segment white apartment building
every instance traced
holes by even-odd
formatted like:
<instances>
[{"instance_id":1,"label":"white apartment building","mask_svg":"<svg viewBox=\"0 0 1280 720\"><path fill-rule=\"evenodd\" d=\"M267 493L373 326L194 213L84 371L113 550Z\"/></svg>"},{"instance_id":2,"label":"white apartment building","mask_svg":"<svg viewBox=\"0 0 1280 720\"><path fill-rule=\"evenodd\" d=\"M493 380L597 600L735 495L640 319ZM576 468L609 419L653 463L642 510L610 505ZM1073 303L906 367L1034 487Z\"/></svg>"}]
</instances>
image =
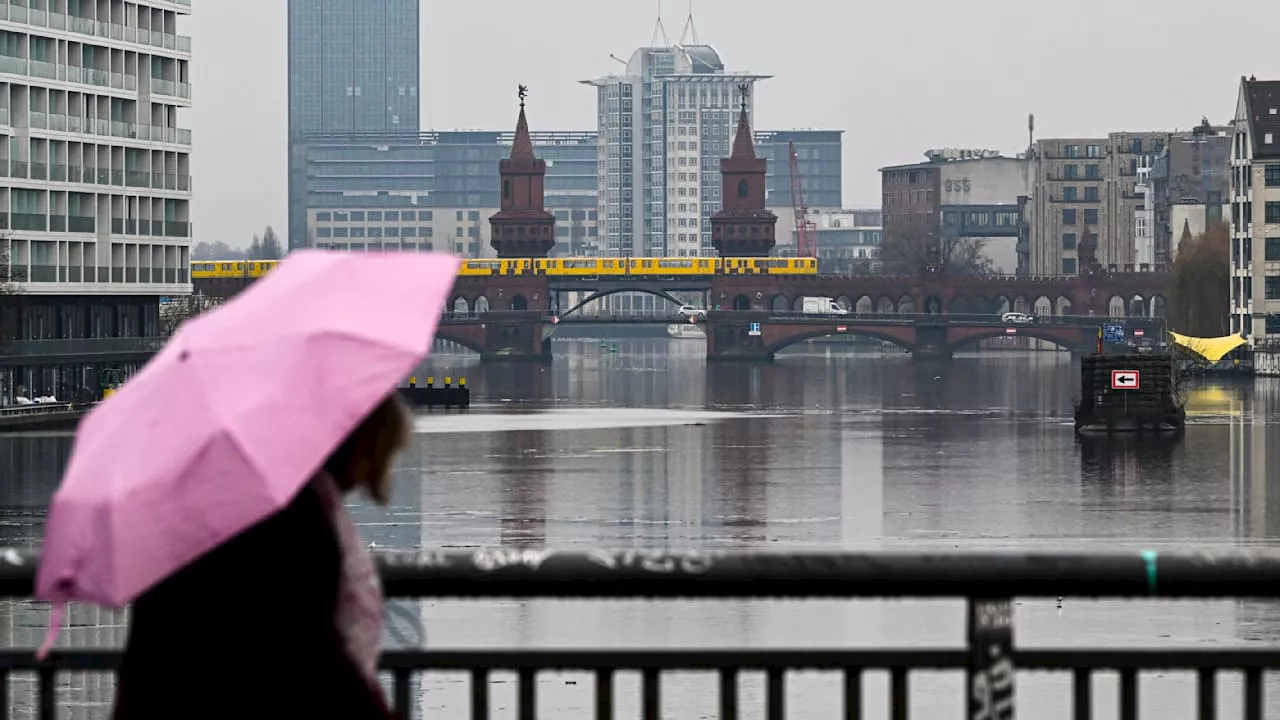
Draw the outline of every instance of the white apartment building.
<instances>
[{"instance_id":1,"label":"white apartment building","mask_svg":"<svg viewBox=\"0 0 1280 720\"><path fill-rule=\"evenodd\" d=\"M600 254L615 256L694 256L715 254L711 244L710 217L721 208L719 160L729 155L740 106L739 85L753 86L768 75L727 72L717 52L707 44L640 48L632 54L624 73L583 82L598 88L598 211L601 228ZM748 113L752 111L751 93L748 97Z\"/></svg>"},{"instance_id":2,"label":"white apartment building","mask_svg":"<svg viewBox=\"0 0 1280 720\"><path fill-rule=\"evenodd\" d=\"M4 169L0 216L11 262L23 295L164 295L190 293L189 263L191 179L191 132L180 125L180 111L191 106L191 40L177 33L179 17L191 14L191 0L16 0L0 3L0 133L9 137L0 146L0 168Z\"/></svg>"},{"instance_id":3,"label":"white apartment building","mask_svg":"<svg viewBox=\"0 0 1280 720\"><path fill-rule=\"evenodd\" d=\"M1273 344L1280 335L1280 81L1261 81L1242 78L1235 117L1231 159L1230 195L1231 207L1231 329L1247 338L1252 346ZM1268 354L1268 360L1273 363L1275 358Z\"/></svg>"}]
</instances>

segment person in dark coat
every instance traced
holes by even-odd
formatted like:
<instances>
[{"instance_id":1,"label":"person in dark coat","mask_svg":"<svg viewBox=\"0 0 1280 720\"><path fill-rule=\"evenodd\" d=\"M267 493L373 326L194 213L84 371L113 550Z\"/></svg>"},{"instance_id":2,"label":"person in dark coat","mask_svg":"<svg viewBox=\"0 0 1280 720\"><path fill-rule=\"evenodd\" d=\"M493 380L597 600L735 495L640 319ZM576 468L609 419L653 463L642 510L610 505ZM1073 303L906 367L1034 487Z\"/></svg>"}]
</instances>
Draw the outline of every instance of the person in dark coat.
<instances>
[{"instance_id":1,"label":"person in dark coat","mask_svg":"<svg viewBox=\"0 0 1280 720\"><path fill-rule=\"evenodd\" d=\"M382 720L393 717L372 674L381 630L381 593L376 591L376 627L363 629L364 652L341 620L351 595L351 566L358 566L377 583L365 549L352 549L353 525L344 530L334 518L335 506L347 524L340 494L361 487L382 504L388 500L390 462L409 437L409 419L394 394L373 411L330 457L314 479L285 507L156 585L134 602L127 645L119 672L114 720L297 718L301 719ZM368 606L344 614L368 617L375 612ZM334 485L331 497L326 496L324 480Z\"/></svg>"}]
</instances>

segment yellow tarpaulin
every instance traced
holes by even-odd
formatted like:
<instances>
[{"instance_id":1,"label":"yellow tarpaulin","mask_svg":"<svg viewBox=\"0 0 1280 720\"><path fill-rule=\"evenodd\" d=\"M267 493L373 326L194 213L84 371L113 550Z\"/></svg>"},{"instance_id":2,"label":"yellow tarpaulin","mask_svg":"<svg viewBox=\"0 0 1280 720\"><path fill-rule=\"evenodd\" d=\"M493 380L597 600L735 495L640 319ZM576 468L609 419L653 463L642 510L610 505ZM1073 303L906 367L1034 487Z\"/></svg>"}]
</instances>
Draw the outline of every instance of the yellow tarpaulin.
<instances>
[{"instance_id":1,"label":"yellow tarpaulin","mask_svg":"<svg viewBox=\"0 0 1280 720\"><path fill-rule=\"evenodd\" d=\"M1247 342L1244 338L1238 335L1231 335L1214 338L1200 338L1187 336L1171 332L1170 334L1176 344L1202 357L1211 363L1216 363L1228 353Z\"/></svg>"}]
</instances>

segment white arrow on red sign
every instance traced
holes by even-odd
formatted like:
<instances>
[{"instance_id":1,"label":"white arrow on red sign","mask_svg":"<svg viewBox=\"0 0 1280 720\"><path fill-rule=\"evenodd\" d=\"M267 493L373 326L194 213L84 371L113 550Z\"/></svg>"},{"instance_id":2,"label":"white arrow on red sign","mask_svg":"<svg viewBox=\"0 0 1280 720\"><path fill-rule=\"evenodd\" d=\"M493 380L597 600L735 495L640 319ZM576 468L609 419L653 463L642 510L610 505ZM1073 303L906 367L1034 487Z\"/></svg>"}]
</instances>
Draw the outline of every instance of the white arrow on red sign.
<instances>
[{"instance_id":1,"label":"white arrow on red sign","mask_svg":"<svg viewBox=\"0 0 1280 720\"><path fill-rule=\"evenodd\" d=\"M1136 370L1113 370L1111 374L1111 388L1118 390L1126 390L1139 389L1140 385L1140 373Z\"/></svg>"}]
</instances>

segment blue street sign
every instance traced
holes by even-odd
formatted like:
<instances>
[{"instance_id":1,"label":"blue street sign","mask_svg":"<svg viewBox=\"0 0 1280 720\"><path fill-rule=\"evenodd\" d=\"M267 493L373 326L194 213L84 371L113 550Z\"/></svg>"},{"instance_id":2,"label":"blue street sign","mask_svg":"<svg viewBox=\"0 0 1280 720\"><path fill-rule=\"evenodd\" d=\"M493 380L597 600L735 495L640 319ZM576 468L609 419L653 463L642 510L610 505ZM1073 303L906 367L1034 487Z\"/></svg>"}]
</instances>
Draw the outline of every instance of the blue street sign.
<instances>
[{"instance_id":1,"label":"blue street sign","mask_svg":"<svg viewBox=\"0 0 1280 720\"><path fill-rule=\"evenodd\" d=\"M756 322L750 323L749 335L756 336L761 336L760 323Z\"/></svg>"},{"instance_id":2,"label":"blue street sign","mask_svg":"<svg viewBox=\"0 0 1280 720\"><path fill-rule=\"evenodd\" d=\"M1124 325L1116 324L1106 324L1103 329L1104 341L1110 343L1123 343L1125 340L1125 329Z\"/></svg>"}]
</instances>

